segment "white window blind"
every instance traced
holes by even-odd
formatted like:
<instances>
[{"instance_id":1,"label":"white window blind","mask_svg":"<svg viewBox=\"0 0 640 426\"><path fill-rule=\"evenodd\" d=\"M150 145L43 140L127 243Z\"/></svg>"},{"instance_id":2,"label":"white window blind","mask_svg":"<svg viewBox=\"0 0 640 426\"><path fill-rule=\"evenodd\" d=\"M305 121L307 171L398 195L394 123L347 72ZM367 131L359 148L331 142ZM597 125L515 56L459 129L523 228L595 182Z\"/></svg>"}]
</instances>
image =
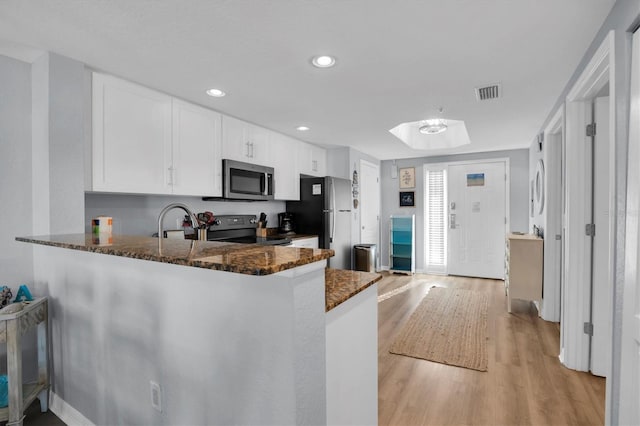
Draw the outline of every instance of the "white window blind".
<instances>
[{"instance_id":1,"label":"white window blind","mask_svg":"<svg viewBox=\"0 0 640 426\"><path fill-rule=\"evenodd\" d=\"M446 169L429 169L425 166L425 198L425 268L427 273L438 273L442 274L446 273L447 235L446 180Z\"/></svg>"}]
</instances>

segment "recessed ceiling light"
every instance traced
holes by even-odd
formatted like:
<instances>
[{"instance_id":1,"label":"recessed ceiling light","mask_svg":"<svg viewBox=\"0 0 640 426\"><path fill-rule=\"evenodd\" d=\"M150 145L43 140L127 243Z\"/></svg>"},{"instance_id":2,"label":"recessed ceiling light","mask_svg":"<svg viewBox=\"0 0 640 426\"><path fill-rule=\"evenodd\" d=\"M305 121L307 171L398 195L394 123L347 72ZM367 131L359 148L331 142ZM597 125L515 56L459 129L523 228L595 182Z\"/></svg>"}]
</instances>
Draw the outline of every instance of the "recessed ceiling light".
<instances>
[{"instance_id":1,"label":"recessed ceiling light","mask_svg":"<svg viewBox=\"0 0 640 426\"><path fill-rule=\"evenodd\" d=\"M307 126L299 126L295 128L299 131L307 131L311 129Z\"/></svg>"},{"instance_id":2,"label":"recessed ceiling light","mask_svg":"<svg viewBox=\"0 0 640 426\"><path fill-rule=\"evenodd\" d=\"M209 89L206 91L207 95L214 97L223 97L227 94L225 92L219 89L211 88L213 89Z\"/></svg>"},{"instance_id":3,"label":"recessed ceiling light","mask_svg":"<svg viewBox=\"0 0 640 426\"><path fill-rule=\"evenodd\" d=\"M317 67L320 68L328 68L334 66L336 61L334 57L325 55L321 55L319 56L315 56L312 60L312 64Z\"/></svg>"}]
</instances>

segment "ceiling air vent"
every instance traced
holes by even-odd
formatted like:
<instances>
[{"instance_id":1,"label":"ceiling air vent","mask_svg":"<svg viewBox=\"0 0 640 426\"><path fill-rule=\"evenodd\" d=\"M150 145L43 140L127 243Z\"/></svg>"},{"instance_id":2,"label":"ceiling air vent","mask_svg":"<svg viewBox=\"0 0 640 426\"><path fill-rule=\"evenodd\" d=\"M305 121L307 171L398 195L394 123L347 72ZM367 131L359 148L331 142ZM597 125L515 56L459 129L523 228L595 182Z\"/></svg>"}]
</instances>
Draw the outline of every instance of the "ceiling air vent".
<instances>
[{"instance_id":1,"label":"ceiling air vent","mask_svg":"<svg viewBox=\"0 0 640 426\"><path fill-rule=\"evenodd\" d=\"M501 94L501 84L493 84L482 87L475 88L475 92L477 100L480 101L495 99L499 98Z\"/></svg>"}]
</instances>

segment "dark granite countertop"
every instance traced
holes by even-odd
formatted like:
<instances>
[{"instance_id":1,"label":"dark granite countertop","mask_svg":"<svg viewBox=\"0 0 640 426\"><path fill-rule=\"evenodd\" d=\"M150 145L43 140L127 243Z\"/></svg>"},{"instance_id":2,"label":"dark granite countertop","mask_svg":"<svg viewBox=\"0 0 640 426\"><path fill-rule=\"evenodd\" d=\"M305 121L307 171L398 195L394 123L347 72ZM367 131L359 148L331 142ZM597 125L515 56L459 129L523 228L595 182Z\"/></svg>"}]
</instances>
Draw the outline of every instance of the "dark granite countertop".
<instances>
[{"instance_id":1,"label":"dark granite countertop","mask_svg":"<svg viewBox=\"0 0 640 426\"><path fill-rule=\"evenodd\" d=\"M348 270L342 270L327 268L325 270L325 300L327 312L359 293L383 278L380 274Z\"/></svg>"},{"instance_id":2,"label":"dark granite countertop","mask_svg":"<svg viewBox=\"0 0 640 426\"><path fill-rule=\"evenodd\" d=\"M280 234L280 236L286 237L292 239L292 240L301 239L311 238L318 237L318 235L304 234Z\"/></svg>"},{"instance_id":3,"label":"dark granite countertop","mask_svg":"<svg viewBox=\"0 0 640 426\"><path fill-rule=\"evenodd\" d=\"M333 250L259 245L173 239L163 239L160 248L158 238L141 236L111 235L111 242L105 237L97 238L92 234L69 234L63 235L16 237L17 241L125 257L216 270L252 275L268 275L329 258L334 255Z\"/></svg>"}]
</instances>

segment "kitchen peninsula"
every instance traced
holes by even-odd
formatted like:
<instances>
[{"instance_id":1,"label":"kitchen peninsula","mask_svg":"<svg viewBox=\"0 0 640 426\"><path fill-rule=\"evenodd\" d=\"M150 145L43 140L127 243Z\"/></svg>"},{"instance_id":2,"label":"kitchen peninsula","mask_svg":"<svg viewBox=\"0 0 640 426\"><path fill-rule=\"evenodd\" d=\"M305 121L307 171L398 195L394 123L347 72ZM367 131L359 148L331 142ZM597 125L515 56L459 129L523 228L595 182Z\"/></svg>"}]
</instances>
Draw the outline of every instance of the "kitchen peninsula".
<instances>
[{"instance_id":1,"label":"kitchen peninsula","mask_svg":"<svg viewBox=\"0 0 640 426\"><path fill-rule=\"evenodd\" d=\"M36 288L46 292L51 302L52 330L53 392L95 424L302 424L377 423L377 285L380 275L346 271L325 270L326 260L334 254L331 250L153 238L114 235L108 244L88 233L16 239L34 245ZM155 383L159 392L155 402L150 405L150 392Z\"/></svg>"}]
</instances>

